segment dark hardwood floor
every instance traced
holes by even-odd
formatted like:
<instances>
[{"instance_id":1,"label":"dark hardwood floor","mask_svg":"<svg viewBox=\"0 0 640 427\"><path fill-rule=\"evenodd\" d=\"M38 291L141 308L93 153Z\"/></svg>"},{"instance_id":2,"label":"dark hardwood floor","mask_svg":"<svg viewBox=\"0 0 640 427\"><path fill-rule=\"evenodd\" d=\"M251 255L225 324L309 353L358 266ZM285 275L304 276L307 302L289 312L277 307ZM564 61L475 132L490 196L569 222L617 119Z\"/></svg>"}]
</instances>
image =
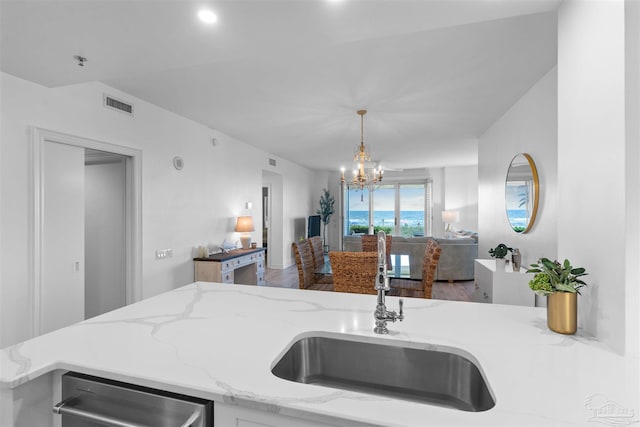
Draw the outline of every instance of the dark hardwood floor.
<instances>
[{"instance_id":1,"label":"dark hardwood floor","mask_svg":"<svg viewBox=\"0 0 640 427\"><path fill-rule=\"evenodd\" d=\"M471 301L471 297L475 289L474 280L468 281L446 282L434 282L432 293L432 299L466 301ZM265 285L273 287L295 288L299 288L297 267L294 265L284 269L271 269L267 268L265 271ZM320 290L333 291L332 285L317 285L312 289Z\"/></svg>"}]
</instances>

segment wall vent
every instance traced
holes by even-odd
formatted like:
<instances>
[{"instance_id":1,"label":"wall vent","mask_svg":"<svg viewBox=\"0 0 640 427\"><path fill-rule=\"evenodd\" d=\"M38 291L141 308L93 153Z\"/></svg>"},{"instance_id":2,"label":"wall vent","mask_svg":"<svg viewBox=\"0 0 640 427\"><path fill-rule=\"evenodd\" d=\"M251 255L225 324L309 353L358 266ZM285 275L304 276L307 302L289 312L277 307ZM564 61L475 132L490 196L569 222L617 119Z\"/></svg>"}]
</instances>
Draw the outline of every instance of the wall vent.
<instances>
[{"instance_id":1,"label":"wall vent","mask_svg":"<svg viewBox=\"0 0 640 427\"><path fill-rule=\"evenodd\" d=\"M276 164L276 160L271 158L269 160L269 164L270 166L274 166L275 168Z\"/></svg>"},{"instance_id":2,"label":"wall vent","mask_svg":"<svg viewBox=\"0 0 640 427\"><path fill-rule=\"evenodd\" d=\"M103 104L105 107L113 109L129 115L133 115L133 105L118 99L104 93L103 100Z\"/></svg>"}]
</instances>

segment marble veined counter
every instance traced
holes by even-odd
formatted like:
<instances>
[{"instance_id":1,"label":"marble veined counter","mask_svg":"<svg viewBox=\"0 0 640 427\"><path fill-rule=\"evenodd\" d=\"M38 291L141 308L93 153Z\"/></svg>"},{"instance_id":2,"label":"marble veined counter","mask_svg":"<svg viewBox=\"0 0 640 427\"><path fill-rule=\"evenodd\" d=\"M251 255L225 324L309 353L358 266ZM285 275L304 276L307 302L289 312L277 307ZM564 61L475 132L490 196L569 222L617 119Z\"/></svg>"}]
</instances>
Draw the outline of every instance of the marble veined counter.
<instances>
[{"instance_id":1,"label":"marble veined counter","mask_svg":"<svg viewBox=\"0 0 640 427\"><path fill-rule=\"evenodd\" d=\"M204 398L240 408L296 417L318 422L348 425L367 424L388 426L467 425L596 425L638 422L638 359L616 354L591 337L581 335L565 336L548 331L546 324L546 311L541 308L405 298L405 322L389 324L390 336L380 336L372 332L376 296L198 282L2 350L0 354L0 389L3 405L11 405L11 392L55 371L70 370ZM491 410L476 413L287 381L272 375L270 369L281 354L298 336L316 332L358 335L362 339L396 340L433 346L457 347L473 355L484 373L496 402ZM397 310L398 298L387 298L389 308ZM19 396L14 394L13 412L18 413L26 408L17 409Z\"/></svg>"}]
</instances>

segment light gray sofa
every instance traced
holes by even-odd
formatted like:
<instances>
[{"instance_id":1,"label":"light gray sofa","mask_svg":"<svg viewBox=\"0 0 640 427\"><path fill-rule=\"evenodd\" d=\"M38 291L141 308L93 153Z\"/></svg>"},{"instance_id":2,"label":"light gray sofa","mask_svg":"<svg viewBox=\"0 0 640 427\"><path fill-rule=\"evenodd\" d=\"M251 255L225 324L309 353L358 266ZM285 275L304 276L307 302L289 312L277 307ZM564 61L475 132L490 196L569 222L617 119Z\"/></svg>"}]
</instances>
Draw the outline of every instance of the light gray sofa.
<instances>
[{"instance_id":1,"label":"light gray sofa","mask_svg":"<svg viewBox=\"0 0 640 427\"><path fill-rule=\"evenodd\" d=\"M441 253L436 274L436 281L461 281L474 279L474 261L477 257L478 248L476 234L472 237L465 237L450 239L434 238L441 248ZM400 254L409 255L410 267L410 278L415 279L422 279L422 263L427 242L434 237L408 237L392 236L392 254ZM362 251L360 236L343 236L343 251Z\"/></svg>"}]
</instances>

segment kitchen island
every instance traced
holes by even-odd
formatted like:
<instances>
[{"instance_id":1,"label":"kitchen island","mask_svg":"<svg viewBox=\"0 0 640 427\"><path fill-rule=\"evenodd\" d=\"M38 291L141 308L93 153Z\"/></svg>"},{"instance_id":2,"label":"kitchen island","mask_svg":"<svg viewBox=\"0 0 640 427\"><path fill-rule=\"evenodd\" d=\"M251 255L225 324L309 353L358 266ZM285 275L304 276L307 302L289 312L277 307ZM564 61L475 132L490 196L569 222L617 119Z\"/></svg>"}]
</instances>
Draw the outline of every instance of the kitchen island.
<instances>
[{"instance_id":1,"label":"kitchen island","mask_svg":"<svg viewBox=\"0 0 640 427\"><path fill-rule=\"evenodd\" d=\"M383 336L372 333L376 296L197 282L2 350L0 354L0 426L54 426L57 421L50 408L59 400L59 374L69 370L214 401L215 425L229 426L237 417L262 425L286 426L341 425L421 426L436 425L584 425L589 423L638 422L638 359L619 355L589 336L565 336L551 332L546 325L546 311L542 308L405 298L405 321L389 324L390 334ZM430 348L453 347L470 354L485 376L496 406L484 412L467 412L438 406L282 380L270 372L276 361L298 337L316 334L346 334L362 340L391 340ZM389 297L386 306L397 310L398 298Z\"/></svg>"}]
</instances>

